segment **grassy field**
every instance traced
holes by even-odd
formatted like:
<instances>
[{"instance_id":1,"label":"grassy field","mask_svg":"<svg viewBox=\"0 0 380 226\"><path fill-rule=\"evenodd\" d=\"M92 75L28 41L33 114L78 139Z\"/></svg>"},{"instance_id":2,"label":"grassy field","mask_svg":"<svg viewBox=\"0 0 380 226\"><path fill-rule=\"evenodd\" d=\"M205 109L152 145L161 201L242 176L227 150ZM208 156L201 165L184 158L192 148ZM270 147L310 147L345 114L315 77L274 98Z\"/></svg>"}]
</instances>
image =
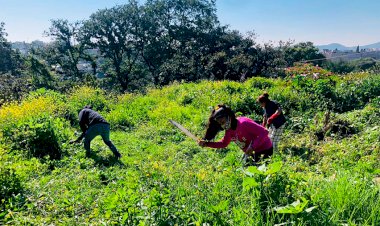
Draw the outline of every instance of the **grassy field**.
<instances>
[{"instance_id":1,"label":"grassy field","mask_svg":"<svg viewBox=\"0 0 380 226\"><path fill-rule=\"evenodd\" d=\"M70 93L62 94L42 89L29 94L19 103L10 103L0 107L0 200L0 223L7 225L348 225L380 225L380 75L359 73L343 76L336 76L315 80L307 78L277 79L253 78L243 83L206 81L184 84L177 83L160 89L149 89L143 94L113 95L92 87L74 87ZM171 126L167 119L176 120L199 137L203 135L210 110L219 103L227 103L239 114L261 121L262 111L255 99L264 91L268 91L271 98L281 103L288 119L287 126L279 150L270 161L258 167L243 168L240 159L243 152L234 144L220 150L199 147L196 143ZM121 160L114 159L111 152L98 137L92 143L93 154L86 159L82 145L69 145L68 141L75 138L74 133L79 130L76 113L86 104L92 104L111 124L111 139L123 155Z\"/></svg>"}]
</instances>

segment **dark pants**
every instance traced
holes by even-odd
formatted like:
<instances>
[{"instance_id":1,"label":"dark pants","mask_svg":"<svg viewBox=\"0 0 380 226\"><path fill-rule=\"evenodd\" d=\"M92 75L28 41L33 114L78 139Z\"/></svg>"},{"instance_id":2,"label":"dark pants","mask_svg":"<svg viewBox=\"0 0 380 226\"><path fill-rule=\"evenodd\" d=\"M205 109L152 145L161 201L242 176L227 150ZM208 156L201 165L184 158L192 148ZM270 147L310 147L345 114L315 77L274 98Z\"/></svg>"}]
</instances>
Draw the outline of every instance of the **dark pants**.
<instances>
[{"instance_id":1,"label":"dark pants","mask_svg":"<svg viewBox=\"0 0 380 226\"><path fill-rule=\"evenodd\" d=\"M256 163L262 160L263 159L269 158L269 157L273 155L273 147L270 147L272 148L263 151L259 153L254 153L254 155L252 156L254 160Z\"/></svg>"},{"instance_id":2,"label":"dark pants","mask_svg":"<svg viewBox=\"0 0 380 226\"><path fill-rule=\"evenodd\" d=\"M254 153L250 155L244 154L243 157L243 165L246 166L254 165L264 159L266 159L273 155L273 147L272 147L268 149L260 152L261 153Z\"/></svg>"},{"instance_id":3,"label":"dark pants","mask_svg":"<svg viewBox=\"0 0 380 226\"><path fill-rule=\"evenodd\" d=\"M117 153L118 153L118 151L111 141L110 138L110 126L109 124L101 123L97 123L99 124L91 125L86 132L84 142L84 147L87 153L89 153L91 149L90 148L90 144L93 139L97 136L100 135L102 138L104 142L111 150L114 154Z\"/></svg>"}]
</instances>

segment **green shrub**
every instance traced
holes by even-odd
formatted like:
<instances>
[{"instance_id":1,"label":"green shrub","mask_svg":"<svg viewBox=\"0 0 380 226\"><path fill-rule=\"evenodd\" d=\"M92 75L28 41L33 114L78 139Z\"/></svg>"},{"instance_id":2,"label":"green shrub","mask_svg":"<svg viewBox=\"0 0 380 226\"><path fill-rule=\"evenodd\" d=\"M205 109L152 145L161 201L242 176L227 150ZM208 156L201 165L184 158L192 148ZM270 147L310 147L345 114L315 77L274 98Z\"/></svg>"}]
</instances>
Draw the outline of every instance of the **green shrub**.
<instances>
[{"instance_id":1,"label":"green shrub","mask_svg":"<svg viewBox=\"0 0 380 226\"><path fill-rule=\"evenodd\" d=\"M354 80L340 83L335 92L336 92L337 99L335 101L336 105L334 110L340 112L344 112L356 109L363 107L372 99L380 96L380 76L376 75L372 75L374 76L367 77L360 80Z\"/></svg>"},{"instance_id":2,"label":"green shrub","mask_svg":"<svg viewBox=\"0 0 380 226\"><path fill-rule=\"evenodd\" d=\"M308 78L318 79L322 77L326 77L331 75L333 74L329 71L318 66L315 66L311 64L305 63L298 63L293 67L288 67L285 72L287 76L296 77L298 76Z\"/></svg>"},{"instance_id":3,"label":"green shrub","mask_svg":"<svg viewBox=\"0 0 380 226\"><path fill-rule=\"evenodd\" d=\"M325 61L323 65L323 67L330 71L334 73L341 74L346 74L351 72L355 70L355 65L352 64L352 63L340 60L340 61L335 62L333 61Z\"/></svg>"},{"instance_id":4,"label":"green shrub","mask_svg":"<svg viewBox=\"0 0 380 226\"><path fill-rule=\"evenodd\" d=\"M379 108L380 108L380 94L379 96L372 99L370 100L372 101L370 101L373 106Z\"/></svg>"},{"instance_id":5,"label":"green shrub","mask_svg":"<svg viewBox=\"0 0 380 226\"><path fill-rule=\"evenodd\" d=\"M11 147L12 150L25 150L30 156L37 157L41 158L48 155L52 159L60 159L62 154L61 143L66 141L68 137L68 123L64 120L60 118L55 118L47 116L36 118L31 118L25 121L21 122L15 126L11 124L3 128L3 135L5 139Z\"/></svg>"},{"instance_id":6,"label":"green shrub","mask_svg":"<svg viewBox=\"0 0 380 226\"><path fill-rule=\"evenodd\" d=\"M11 169L7 167L1 166L0 169L0 219L4 217L4 215L2 215L8 213L2 210L5 208L7 204L12 203L12 201L17 195L22 193L24 189L21 183L20 179L13 169Z\"/></svg>"},{"instance_id":7,"label":"green shrub","mask_svg":"<svg viewBox=\"0 0 380 226\"><path fill-rule=\"evenodd\" d=\"M87 105L91 105L93 110L101 112L103 111L107 113L110 109L110 105L113 103L113 99L106 95L104 91L98 88L94 88L85 86L81 87L76 87L72 90L68 96L68 112L66 118L73 124L78 124L78 114L83 107Z\"/></svg>"},{"instance_id":8,"label":"green shrub","mask_svg":"<svg viewBox=\"0 0 380 226\"><path fill-rule=\"evenodd\" d=\"M121 128L126 127L132 128L142 122L146 121L148 117L148 112L152 110L155 106L158 101L154 98L146 96L141 96L137 95L137 96L132 95L124 95L119 98L118 104L114 106L112 110L106 116L107 120L113 126Z\"/></svg>"},{"instance_id":9,"label":"green shrub","mask_svg":"<svg viewBox=\"0 0 380 226\"><path fill-rule=\"evenodd\" d=\"M267 78L257 77L256 77L249 79L246 83L246 85L252 89L261 89L266 90L264 89L272 88L275 84L275 82L274 81Z\"/></svg>"}]
</instances>

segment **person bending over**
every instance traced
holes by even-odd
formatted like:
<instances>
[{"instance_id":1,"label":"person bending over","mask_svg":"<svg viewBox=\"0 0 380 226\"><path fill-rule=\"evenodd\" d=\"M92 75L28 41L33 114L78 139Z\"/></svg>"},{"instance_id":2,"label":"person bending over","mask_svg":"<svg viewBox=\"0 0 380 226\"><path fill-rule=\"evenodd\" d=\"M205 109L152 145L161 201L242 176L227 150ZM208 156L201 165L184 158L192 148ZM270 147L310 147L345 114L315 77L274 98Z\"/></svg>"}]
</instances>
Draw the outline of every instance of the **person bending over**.
<instances>
[{"instance_id":1,"label":"person bending over","mask_svg":"<svg viewBox=\"0 0 380 226\"><path fill-rule=\"evenodd\" d=\"M223 104L218 106L216 110L215 108L210 115L208 125L204 139L199 141L198 144L203 147L218 148L226 148L232 140L234 142L243 150L245 163L248 164L249 159L251 159L256 163L263 159L267 158L273 154L272 142L268 136L268 131L262 126L258 124L251 119L246 117L240 117L236 118L234 113L231 108ZM225 130L225 135L220 141L212 142L216 135L220 130Z\"/></svg>"},{"instance_id":2,"label":"person bending over","mask_svg":"<svg viewBox=\"0 0 380 226\"><path fill-rule=\"evenodd\" d=\"M100 135L105 143L110 149L113 153L116 158L121 158L121 155L110 139L110 124L97 112L91 109L91 106L87 105L79 113L79 124L82 131L82 134L75 140L70 141L71 144L80 142L84 137L84 147L86 151L86 155L89 156L91 152L90 145L91 141L97 136Z\"/></svg>"}]
</instances>

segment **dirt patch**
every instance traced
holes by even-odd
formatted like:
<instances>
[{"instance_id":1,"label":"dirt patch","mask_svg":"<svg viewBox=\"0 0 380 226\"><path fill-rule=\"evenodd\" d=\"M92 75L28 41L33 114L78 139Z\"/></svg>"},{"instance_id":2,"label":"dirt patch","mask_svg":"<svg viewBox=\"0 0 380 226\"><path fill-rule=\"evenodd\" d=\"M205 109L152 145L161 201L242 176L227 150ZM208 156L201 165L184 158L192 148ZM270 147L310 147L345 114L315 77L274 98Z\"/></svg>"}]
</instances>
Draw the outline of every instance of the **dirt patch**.
<instances>
[{"instance_id":1,"label":"dirt patch","mask_svg":"<svg viewBox=\"0 0 380 226\"><path fill-rule=\"evenodd\" d=\"M345 120L339 119L335 120L331 120L330 116L330 112L327 112L324 117L323 128L320 130L314 133L314 134L317 138L318 142L322 140L326 137L332 137L340 139L351 136L357 132L357 129L347 121Z\"/></svg>"}]
</instances>

